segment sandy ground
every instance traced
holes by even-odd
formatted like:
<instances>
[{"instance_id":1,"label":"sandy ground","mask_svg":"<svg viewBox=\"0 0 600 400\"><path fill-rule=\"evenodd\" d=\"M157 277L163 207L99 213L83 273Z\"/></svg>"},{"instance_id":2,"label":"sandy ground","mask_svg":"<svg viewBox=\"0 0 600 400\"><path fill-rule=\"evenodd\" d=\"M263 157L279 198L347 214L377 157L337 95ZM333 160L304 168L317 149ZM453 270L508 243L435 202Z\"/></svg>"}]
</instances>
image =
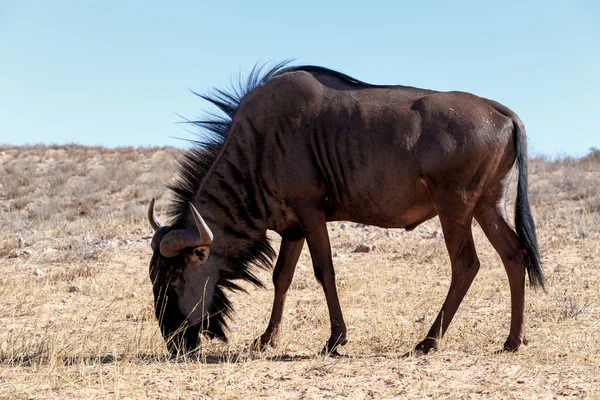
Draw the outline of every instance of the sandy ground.
<instances>
[{"instance_id":1,"label":"sandy ground","mask_svg":"<svg viewBox=\"0 0 600 400\"><path fill-rule=\"evenodd\" d=\"M205 342L197 357L169 360L154 317L148 272L150 228L145 218L149 198L156 197L159 217L169 198L164 186L173 178L175 149L110 149L73 146L51 147L0 147L0 398L20 399L271 398L505 398L509 399L600 398L600 161L592 159L550 161L536 158L530 161L530 193L547 280L547 293L527 289L526 326L530 344L515 354L497 354L509 331L509 289L502 263L478 227L473 230L482 267L438 351L425 357L401 358L424 336L440 308L449 286L450 266L437 218L409 232L343 223L330 224L339 293L349 333L349 344L340 350L347 357L331 358L317 355L330 331L323 292L314 279L307 249L303 251L287 301L279 347L262 353L252 353L248 345L266 328L273 296L269 272L260 272L267 289L248 288L248 294L235 294L236 317L230 323L230 343ZM368 253L354 253L358 245L369 245ZM278 249L277 235L273 234L273 246Z\"/></svg>"}]
</instances>

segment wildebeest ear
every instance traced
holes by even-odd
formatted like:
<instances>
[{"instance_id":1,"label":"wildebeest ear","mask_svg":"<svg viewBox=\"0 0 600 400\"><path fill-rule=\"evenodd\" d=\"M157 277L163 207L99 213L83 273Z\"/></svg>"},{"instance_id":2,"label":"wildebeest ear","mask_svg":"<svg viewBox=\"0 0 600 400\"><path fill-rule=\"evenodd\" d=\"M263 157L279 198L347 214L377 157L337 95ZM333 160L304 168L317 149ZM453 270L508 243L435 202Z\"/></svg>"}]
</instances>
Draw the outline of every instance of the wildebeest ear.
<instances>
[{"instance_id":1,"label":"wildebeest ear","mask_svg":"<svg viewBox=\"0 0 600 400\"><path fill-rule=\"evenodd\" d=\"M206 245L202 246L199 246L193 249L193 252L194 256L198 258L200 264L201 264L205 263L208 259L210 255L211 251L210 246Z\"/></svg>"}]
</instances>

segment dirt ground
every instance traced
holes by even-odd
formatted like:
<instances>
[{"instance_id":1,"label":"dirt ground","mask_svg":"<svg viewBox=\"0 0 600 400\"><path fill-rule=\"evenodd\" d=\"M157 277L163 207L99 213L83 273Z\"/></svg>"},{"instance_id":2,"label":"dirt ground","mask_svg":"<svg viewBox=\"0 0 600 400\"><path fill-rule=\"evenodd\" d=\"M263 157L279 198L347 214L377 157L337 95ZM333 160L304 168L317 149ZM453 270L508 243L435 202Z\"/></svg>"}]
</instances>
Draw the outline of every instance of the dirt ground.
<instances>
[{"instance_id":1,"label":"dirt ground","mask_svg":"<svg viewBox=\"0 0 600 400\"><path fill-rule=\"evenodd\" d=\"M148 276L151 229L145 217L149 199L156 196L159 219L170 198L164 186L171 181L175 169L172 161L179 151L169 148L113 149L72 146L0 147L0 398L21 399L286 398L496 398L511 399L600 398L600 161L594 158L549 160L538 158L530 160L530 194L547 281L547 292L526 290L526 329L530 344L514 354L497 354L508 334L510 311L508 282L502 264L478 227L473 230L482 267L438 351L425 357L401 357L425 336L443 301L450 282L450 266L437 218L409 232L343 223L329 224L340 298L349 332L349 344L340 350L348 357L333 358L317 355L330 331L324 294L314 278L307 248L303 251L287 301L279 347L260 353L250 352L250 344L267 326L273 293L268 272L259 273L268 289L247 288L249 293L233 296L236 316L230 323L230 343L204 342L199 356L175 360L169 359L153 313L151 287ZM354 252L361 245L368 246L368 253ZM272 235L274 248L278 248L277 234Z\"/></svg>"}]
</instances>

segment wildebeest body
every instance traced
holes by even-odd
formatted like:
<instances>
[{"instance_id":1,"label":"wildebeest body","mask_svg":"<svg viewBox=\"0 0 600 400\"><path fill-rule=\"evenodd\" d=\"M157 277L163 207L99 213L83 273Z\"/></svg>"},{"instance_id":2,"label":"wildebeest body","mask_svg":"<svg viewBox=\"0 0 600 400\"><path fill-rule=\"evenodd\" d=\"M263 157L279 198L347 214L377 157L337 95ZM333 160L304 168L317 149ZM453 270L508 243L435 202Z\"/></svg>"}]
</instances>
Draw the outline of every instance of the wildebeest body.
<instances>
[{"instance_id":1,"label":"wildebeest body","mask_svg":"<svg viewBox=\"0 0 600 400\"><path fill-rule=\"evenodd\" d=\"M443 93L407 87L370 88L340 91L324 86L308 72L296 72L274 78L250 94L240 105L239 119L234 119L232 126L248 124L251 129L239 129L240 137L244 133L251 136L248 141L257 140L261 153L257 171L263 183L284 202L302 201L310 195L324 198L328 221L346 220L389 228L413 228L422 222L437 215L429 192L438 186L461 188L472 197L505 176L515 162L514 150L501 159L489 160L496 152L513 147L513 123L521 123L515 115L496 103L462 92ZM496 174L487 174L488 182L482 182L480 177L491 169ZM274 224L267 228L282 231L281 227ZM264 96L272 100L268 107L264 103Z\"/></svg>"},{"instance_id":2,"label":"wildebeest body","mask_svg":"<svg viewBox=\"0 0 600 400\"><path fill-rule=\"evenodd\" d=\"M305 239L311 254L315 275L323 287L330 313L331 335L324 349L329 352L346 343L346 329L337 294L326 221L345 220L384 227L412 229L424 221L439 215L452 268L452 282L445 302L426 337L415 350L426 353L437 345L480 267L471 233L472 218L476 219L504 262L511 290L511 331L503 348L514 351L525 341L523 321L525 274L528 270L531 284L543 284L534 226L527 198L526 142L523 125L517 115L499 103L461 92L439 92L408 87L370 85L334 71L311 67L274 68L261 79L254 78L246 91L236 96L222 91L215 97L203 96L227 114L227 118L195 122L219 138L187 153L180 167L180 182L172 187L177 196L170 212L175 217L170 227L160 227L154 219L152 205L149 216L155 232L150 273L154 285L156 312L172 352L178 340L187 349L196 347L198 332L225 340L225 319L232 310L223 290L238 288L234 280L241 279L260 284L251 272L250 265L268 266L272 252L265 235L268 229L281 233L282 243L273 275L275 298L268 328L256 342L257 348L276 344L286 296ZM509 227L504 207L507 188L514 163L519 168L515 222L517 234Z\"/></svg>"}]
</instances>

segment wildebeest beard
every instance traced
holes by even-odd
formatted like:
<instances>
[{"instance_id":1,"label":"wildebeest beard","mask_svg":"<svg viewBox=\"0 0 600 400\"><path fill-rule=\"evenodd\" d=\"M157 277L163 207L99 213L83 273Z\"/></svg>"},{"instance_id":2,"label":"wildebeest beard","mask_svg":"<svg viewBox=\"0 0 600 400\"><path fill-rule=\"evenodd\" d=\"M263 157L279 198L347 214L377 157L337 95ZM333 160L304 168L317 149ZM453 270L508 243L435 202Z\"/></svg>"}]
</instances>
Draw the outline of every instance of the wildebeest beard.
<instances>
[{"instance_id":1,"label":"wildebeest beard","mask_svg":"<svg viewBox=\"0 0 600 400\"><path fill-rule=\"evenodd\" d=\"M163 336L171 353L175 354L181 351L192 351L198 347L200 334L210 339L217 338L227 343L227 338L224 330L228 327L224 318L230 316L232 309L230 303L219 284L224 285L220 278L215 289L210 308L201 320L191 326L186 317L180 310L178 303L178 296L169 282L180 273L178 266L183 265L182 255L171 258L163 257L157 249L153 255L150 267L150 275L153 287L155 314Z\"/></svg>"},{"instance_id":2,"label":"wildebeest beard","mask_svg":"<svg viewBox=\"0 0 600 400\"><path fill-rule=\"evenodd\" d=\"M262 283L250 270L252 265L261 268L271 268L270 262L275 253L266 236L252 242L246 251L239 249L226 260L230 268L221 270L214 291L209 307L201 321L194 321L195 325L189 325L185 315L180 311L177 294L169 282L180 274L180 269L184 264L183 253L175 257L168 258L161 255L157 248L154 252L150 266L150 275L153 285L155 312L163 337L167 343L169 351L174 354L181 350L191 351L198 347L198 340L200 334L209 339L218 339L224 342L228 342L226 331L228 327L226 319L231 319L233 312L233 308L225 290L246 292L235 281L246 281L258 287L263 287Z\"/></svg>"}]
</instances>

